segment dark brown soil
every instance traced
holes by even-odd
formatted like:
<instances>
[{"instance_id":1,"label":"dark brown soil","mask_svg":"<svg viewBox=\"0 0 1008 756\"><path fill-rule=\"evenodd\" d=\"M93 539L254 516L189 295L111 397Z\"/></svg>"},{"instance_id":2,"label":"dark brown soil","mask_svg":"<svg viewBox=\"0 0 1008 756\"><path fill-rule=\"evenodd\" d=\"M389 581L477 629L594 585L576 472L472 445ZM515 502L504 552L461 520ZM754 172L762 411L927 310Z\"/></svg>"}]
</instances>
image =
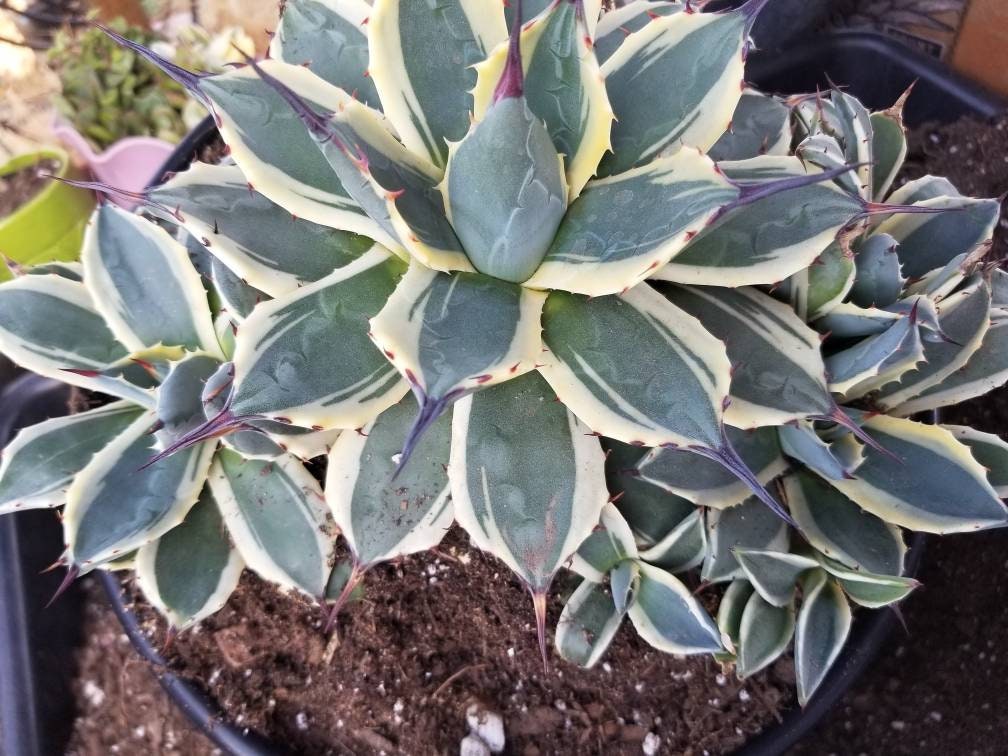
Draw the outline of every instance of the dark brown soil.
<instances>
[{"instance_id":1,"label":"dark brown soil","mask_svg":"<svg viewBox=\"0 0 1008 756\"><path fill-rule=\"evenodd\" d=\"M6 217L39 193L51 179L43 178L43 174L53 174L58 171L60 166L59 162L51 159L46 159L29 166L0 177L0 218Z\"/></svg>"},{"instance_id":2,"label":"dark brown soil","mask_svg":"<svg viewBox=\"0 0 1008 756\"><path fill-rule=\"evenodd\" d=\"M146 663L137 655L96 582L86 579L85 591L87 596L83 632L87 642L78 655L79 673L73 685L79 711L71 741L66 751L69 756L104 756L108 754L155 754L187 756L210 756L213 750L208 741L193 731L188 719L166 696Z\"/></svg>"},{"instance_id":3,"label":"dark brown soil","mask_svg":"<svg viewBox=\"0 0 1008 756\"><path fill-rule=\"evenodd\" d=\"M726 753L773 721L776 711L790 702L793 670L789 662L742 684L707 657L679 658L652 650L626 625L598 668L583 671L553 656L549 673L544 674L536 643L530 598L502 564L470 547L457 530L437 552L406 558L398 564L378 567L367 577L365 598L345 610L336 643L327 648L318 608L299 598L284 595L248 574L226 608L204 621L198 632L181 634L170 650L171 663L184 676L203 681L233 719L303 753L455 753L467 732L466 707L475 702L503 716L510 754L639 753L649 732L661 738L662 752ZM164 643L164 624L150 609L139 610L156 643ZM561 606L561 584L550 602L550 621L554 626Z\"/></svg>"}]
</instances>

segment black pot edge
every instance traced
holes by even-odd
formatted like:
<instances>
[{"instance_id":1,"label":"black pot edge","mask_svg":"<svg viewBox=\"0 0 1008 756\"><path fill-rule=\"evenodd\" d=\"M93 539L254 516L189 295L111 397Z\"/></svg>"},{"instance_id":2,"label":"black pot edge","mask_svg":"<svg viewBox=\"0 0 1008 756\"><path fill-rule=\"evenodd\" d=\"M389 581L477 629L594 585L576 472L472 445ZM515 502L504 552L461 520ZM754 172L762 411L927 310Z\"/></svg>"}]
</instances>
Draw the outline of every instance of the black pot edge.
<instances>
[{"instance_id":1,"label":"black pot edge","mask_svg":"<svg viewBox=\"0 0 1008 756\"><path fill-rule=\"evenodd\" d=\"M894 610L858 612L840 662L834 666L814 697L804 709L793 707L786 711L781 721L755 736L736 752L736 756L774 756L784 753L810 732L844 695L877 656L898 623ZM786 56L765 57L754 55L751 64L755 70L747 70L748 78L754 82L785 75L788 68L821 58L825 51L882 55L887 61L903 64L911 74L957 96L963 110L989 118L1005 109L1005 101L952 72L936 61L878 34L859 32L844 32L810 40L789 50ZM176 676L165 668L164 661L139 628L134 617L122 600L122 587L113 573L101 572L100 578L109 600L136 650L158 670L157 675L162 687L197 727L219 746L238 756L265 756L284 752L255 733L240 729L220 719L220 710L210 698L191 683ZM158 174L163 175L184 170L197 152L217 132L213 118L207 117L180 143ZM907 563L907 575L916 574L923 553L926 536L916 533L911 535Z\"/></svg>"}]
</instances>

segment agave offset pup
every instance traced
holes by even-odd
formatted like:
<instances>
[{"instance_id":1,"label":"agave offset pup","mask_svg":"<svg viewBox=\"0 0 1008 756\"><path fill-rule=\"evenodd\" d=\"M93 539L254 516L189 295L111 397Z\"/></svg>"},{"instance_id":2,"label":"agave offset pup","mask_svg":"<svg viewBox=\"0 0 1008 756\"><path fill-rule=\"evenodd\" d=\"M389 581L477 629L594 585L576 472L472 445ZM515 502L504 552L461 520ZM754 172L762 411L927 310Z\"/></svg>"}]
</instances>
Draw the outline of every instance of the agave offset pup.
<instances>
[{"instance_id":1,"label":"agave offset pup","mask_svg":"<svg viewBox=\"0 0 1008 756\"><path fill-rule=\"evenodd\" d=\"M187 71L112 33L186 87L213 115L231 156L220 165L196 164L137 197L144 211L177 235L106 205L96 212L80 265L39 268L0 288L0 348L25 367L122 401L27 429L7 448L0 471L0 511L63 505L69 575L134 566L143 592L181 630L223 606L243 566L329 606L331 621L374 565L437 545L453 522L513 570L532 594L544 660L546 595L558 572L570 568L584 578L566 601L554 642L561 657L589 667L598 661L626 616L645 640L664 652L713 654L745 676L764 668L794 641L799 699L807 702L839 654L851 625L851 604L879 608L902 600L917 584L904 575L904 529L946 534L1005 525L1008 443L968 428L931 426L906 417L982 394L1008 379L1008 289L1004 275L981 266L999 210L997 201L965 199L945 180L929 177L889 192L907 149L899 106L874 114L841 90L780 100L742 85L751 25L765 0L723 13L702 13L688 4L638 1L604 14L592 0L502 4L498 1L288 0L268 58L215 76ZM715 620L686 585L697 567L703 582L727 584ZM324 489L302 463L326 452ZM351 560L335 565L337 533Z\"/></svg>"}]
</instances>

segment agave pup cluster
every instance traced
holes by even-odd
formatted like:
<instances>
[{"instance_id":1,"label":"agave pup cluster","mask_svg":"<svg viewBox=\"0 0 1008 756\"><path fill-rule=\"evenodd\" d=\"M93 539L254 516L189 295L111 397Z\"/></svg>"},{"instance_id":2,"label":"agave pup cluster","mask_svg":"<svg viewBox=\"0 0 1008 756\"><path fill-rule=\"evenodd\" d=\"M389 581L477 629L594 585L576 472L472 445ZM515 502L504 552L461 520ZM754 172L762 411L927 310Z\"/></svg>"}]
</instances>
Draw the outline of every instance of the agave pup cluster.
<instances>
[{"instance_id":1,"label":"agave pup cluster","mask_svg":"<svg viewBox=\"0 0 1008 756\"><path fill-rule=\"evenodd\" d=\"M911 415L982 394L1008 378L1008 290L1003 274L982 268L999 203L962 197L947 181L929 176L888 193L907 149L899 107L873 114L841 90L780 100L742 84L751 25L764 0L719 14L672 2L634 2L605 14L593 0L501 4L500 0L288 0L268 58L214 76L185 71L120 38L182 84L211 111L231 156L220 165L196 164L136 198L160 225L107 204L95 212L80 264L39 267L0 287L0 347L21 365L120 401L27 429L6 449L0 474L0 511L63 505L69 574L132 566L143 591L176 628L186 628L222 606L243 568L339 609L373 565L437 545L453 522L513 570L532 594L545 656L545 597L557 573L569 568L584 578L567 601L554 640L561 657L589 667L600 658L625 616L655 648L674 653L712 653L749 676L794 644L800 699L807 700L837 656L851 626L851 603L876 608L899 601L916 586L904 574L904 529L944 534L1004 525L1008 445L992 435L909 420ZM698 568L703 582L727 584L716 617L711 617L683 581ZM327 454L324 488L302 462ZM334 565L338 536L352 557Z\"/></svg>"}]
</instances>

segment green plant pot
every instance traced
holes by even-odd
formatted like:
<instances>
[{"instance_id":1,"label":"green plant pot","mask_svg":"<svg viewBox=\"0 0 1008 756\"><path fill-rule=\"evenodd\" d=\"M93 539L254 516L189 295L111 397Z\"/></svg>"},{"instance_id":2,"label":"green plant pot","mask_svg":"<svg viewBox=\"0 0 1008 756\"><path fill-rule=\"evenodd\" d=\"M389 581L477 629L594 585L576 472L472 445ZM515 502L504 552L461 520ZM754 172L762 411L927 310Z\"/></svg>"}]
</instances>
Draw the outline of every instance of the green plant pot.
<instances>
[{"instance_id":1,"label":"green plant pot","mask_svg":"<svg viewBox=\"0 0 1008 756\"><path fill-rule=\"evenodd\" d=\"M10 214L0 219L0 252L16 262L27 266L56 260L67 261L76 259L79 255L85 226L95 203L93 195L59 182L52 181L26 203ZM47 159L53 159L59 162L58 176L72 178L82 177L71 164L67 153L57 149L45 149L15 157L0 168L0 177ZM0 280L7 280L11 276L5 266L0 266Z\"/></svg>"}]
</instances>

